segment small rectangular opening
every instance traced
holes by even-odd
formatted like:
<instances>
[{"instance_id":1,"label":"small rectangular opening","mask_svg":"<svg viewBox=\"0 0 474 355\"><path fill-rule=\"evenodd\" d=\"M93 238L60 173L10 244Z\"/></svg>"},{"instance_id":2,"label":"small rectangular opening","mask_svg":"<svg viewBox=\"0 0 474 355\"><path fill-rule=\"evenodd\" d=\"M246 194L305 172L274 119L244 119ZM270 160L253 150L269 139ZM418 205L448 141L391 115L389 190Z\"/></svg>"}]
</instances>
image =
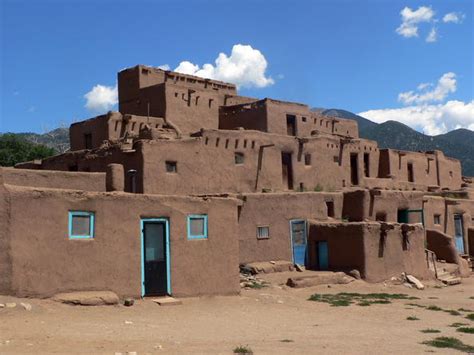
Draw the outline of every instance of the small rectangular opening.
<instances>
[{"instance_id":1,"label":"small rectangular opening","mask_svg":"<svg viewBox=\"0 0 474 355\"><path fill-rule=\"evenodd\" d=\"M305 154L304 158L305 166L311 166L311 154L307 153L308 154Z\"/></svg>"},{"instance_id":2,"label":"small rectangular opening","mask_svg":"<svg viewBox=\"0 0 474 355\"><path fill-rule=\"evenodd\" d=\"M441 218L440 214L435 214L434 217L434 224L436 225L440 225L441 223Z\"/></svg>"},{"instance_id":3,"label":"small rectangular opening","mask_svg":"<svg viewBox=\"0 0 474 355\"><path fill-rule=\"evenodd\" d=\"M364 173L365 177L370 177L370 154L368 153L364 153Z\"/></svg>"},{"instance_id":4,"label":"small rectangular opening","mask_svg":"<svg viewBox=\"0 0 474 355\"><path fill-rule=\"evenodd\" d=\"M177 162L175 161L167 161L165 162L166 168L166 172L169 173L177 173Z\"/></svg>"},{"instance_id":5,"label":"small rectangular opening","mask_svg":"<svg viewBox=\"0 0 474 355\"><path fill-rule=\"evenodd\" d=\"M287 134L291 136L296 136L296 117L293 115L287 115L286 117L287 125Z\"/></svg>"},{"instance_id":6,"label":"small rectangular opening","mask_svg":"<svg viewBox=\"0 0 474 355\"><path fill-rule=\"evenodd\" d=\"M234 153L234 160L236 165L240 165L244 164L244 154L239 152L235 152L237 153Z\"/></svg>"},{"instance_id":7,"label":"small rectangular opening","mask_svg":"<svg viewBox=\"0 0 474 355\"><path fill-rule=\"evenodd\" d=\"M414 176L413 163L407 163L407 167L408 181L410 182L414 182Z\"/></svg>"},{"instance_id":8,"label":"small rectangular opening","mask_svg":"<svg viewBox=\"0 0 474 355\"><path fill-rule=\"evenodd\" d=\"M386 213L382 212L377 212L376 215L376 221L381 221L385 222L387 220L387 216Z\"/></svg>"}]
</instances>

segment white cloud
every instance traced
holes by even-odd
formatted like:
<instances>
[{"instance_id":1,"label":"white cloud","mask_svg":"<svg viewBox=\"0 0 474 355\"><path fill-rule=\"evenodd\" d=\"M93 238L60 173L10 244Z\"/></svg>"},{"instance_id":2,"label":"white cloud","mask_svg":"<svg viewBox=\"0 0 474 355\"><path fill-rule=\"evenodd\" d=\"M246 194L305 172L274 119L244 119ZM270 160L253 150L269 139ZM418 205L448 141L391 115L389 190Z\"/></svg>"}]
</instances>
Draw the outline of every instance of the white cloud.
<instances>
[{"instance_id":1,"label":"white cloud","mask_svg":"<svg viewBox=\"0 0 474 355\"><path fill-rule=\"evenodd\" d=\"M445 23L453 23L457 24L462 23L462 22L466 16L462 13L450 12L452 13L448 13L443 17L442 21Z\"/></svg>"},{"instance_id":2,"label":"white cloud","mask_svg":"<svg viewBox=\"0 0 474 355\"><path fill-rule=\"evenodd\" d=\"M98 84L92 88L89 92L84 95L86 102L85 107L90 110L98 112L111 110L110 109L118 103L118 90L116 84L114 87L110 86L106 86Z\"/></svg>"},{"instance_id":3,"label":"white cloud","mask_svg":"<svg viewBox=\"0 0 474 355\"><path fill-rule=\"evenodd\" d=\"M426 38L426 42L431 43L436 42L437 40L437 31L435 27L433 27L430 31L427 37Z\"/></svg>"},{"instance_id":4,"label":"white cloud","mask_svg":"<svg viewBox=\"0 0 474 355\"><path fill-rule=\"evenodd\" d=\"M427 22L431 22L433 19L435 14L431 7L422 6L415 10L410 9L412 8L406 7L400 11L402 22L396 30L396 32L402 36L407 38L414 37L418 37L418 27L420 23Z\"/></svg>"},{"instance_id":5,"label":"white cloud","mask_svg":"<svg viewBox=\"0 0 474 355\"><path fill-rule=\"evenodd\" d=\"M274 80L270 77L267 77L265 73L268 65L267 61L263 54L257 49L252 48L250 45L237 44L233 46L230 56L224 53L220 53L215 61L215 65L211 64L204 64L202 67L189 61L182 61L175 69L175 71L207 78L233 83L240 87L253 87L262 88L274 84Z\"/></svg>"},{"instance_id":6,"label":"white cloud","mask_svg":"<svg viewBox=\"0 0 474 355\"><path fill-rule=\"evenodd\" d=\"M459 128L466 128L474 130L474 100L467 102L452 100L443 104L433 105L410 106L408 107L388 109L376 109L358 113L358 115L369 119L375 122L380 123L390 120L398 121L418 130L430 135L435 135L445 133L451 130Z\"/></svg>"},{"instance_id":7,"label":"white cloud","mask_svg":"<svg viewBox=\"0 0 474 355\"><path fill-rule=\"evenodd\" d=\"M426 90L433 85L425 83L418 85L417 92L413 91L403 92L398 95L398 100L406 105L417 104L421 104L431 102L438 102L444 100L450 93L454 93L457 89L456 84L456 74L452 72L449 72L442 75L437 84L432 90Z\"/></svg>"},{"instance_id":8,"label":"white cloud","mask_svg":"<svg viewBox=\"0 0 474 355\"><path fill-rule=\"evenodd\" d=\"M164 64L157 67L157 68L168 71L169 69L170 71L170 66L168 64Z\"/></svg>"}]
</instances>

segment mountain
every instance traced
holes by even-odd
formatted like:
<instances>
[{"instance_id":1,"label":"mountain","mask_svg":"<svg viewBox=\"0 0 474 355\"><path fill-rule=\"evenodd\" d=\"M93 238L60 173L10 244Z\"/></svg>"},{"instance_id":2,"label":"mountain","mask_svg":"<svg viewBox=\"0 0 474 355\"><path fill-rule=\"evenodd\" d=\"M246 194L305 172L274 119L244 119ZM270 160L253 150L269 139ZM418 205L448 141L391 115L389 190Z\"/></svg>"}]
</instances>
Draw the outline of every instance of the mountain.
<instances>
[{"instance_id":1,"label":"mountain","mask_svg":"<svg viewBox=\"0 0 474 355\"><path fill-rule=\"evenodd\" d=\"M386 148L415 151L424 151L439 150L443 151L446 155L460 160L462 165L463 175L468 176L474 176L474 131L466 129L460 129L454 130L445 134L434 136L425 135L399 122L393 121L386 121L380 125L365 118L344 110L335 109L317 110L326 116L354 119L359 123L359 131L360 137L377 141L380 148Z\"/></svg>"},{"instance_id":2,"label":"mountain","mask_svg":"<svg viewBox=\"0 0 474 355\"><path fill-rule=\"evenodd\" d=\"M67 151L69 148L69 128L58 128L43 134L39 134L30 132L22 133L14 133L13 135L26 140L33 143L38 144L44 145L55 150L60 153Z\"/></svg>"}]
</instances>

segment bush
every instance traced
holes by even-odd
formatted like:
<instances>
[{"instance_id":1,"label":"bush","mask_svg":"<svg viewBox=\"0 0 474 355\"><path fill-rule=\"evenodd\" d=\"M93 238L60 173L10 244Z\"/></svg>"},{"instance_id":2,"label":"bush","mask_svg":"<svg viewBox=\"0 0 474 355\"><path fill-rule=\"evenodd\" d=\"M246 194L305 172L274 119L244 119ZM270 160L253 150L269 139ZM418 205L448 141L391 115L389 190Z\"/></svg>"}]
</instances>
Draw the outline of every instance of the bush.
<instances>
[{"instance_id":1,"label":"bush","mask_svg":"<svg viewBox=\"0 0 474 355\"><path fill-rule=\"evenodd\" d=\"M8 133L0 136L0 166L14 166L15 164L36 159L42 159L56 154L57 152L52 148L30 142L12 133Z\"/></svg>"}]
</instances>

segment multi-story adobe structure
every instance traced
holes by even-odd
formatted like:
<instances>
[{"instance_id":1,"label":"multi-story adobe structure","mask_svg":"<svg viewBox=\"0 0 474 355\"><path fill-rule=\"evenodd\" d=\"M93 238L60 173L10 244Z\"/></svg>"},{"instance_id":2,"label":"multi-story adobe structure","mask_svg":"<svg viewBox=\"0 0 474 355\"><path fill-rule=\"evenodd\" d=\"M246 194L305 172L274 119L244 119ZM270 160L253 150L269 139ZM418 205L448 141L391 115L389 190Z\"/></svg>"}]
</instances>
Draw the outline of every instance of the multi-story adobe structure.
<instances>
[{"instance_id":1,"label":"multi-story adobe structure","mask_svg":"<svg viewBox=\"0 0 474 355\"><path fill-rule=\"evenodd\" d=\"M474 187L470 178L463 178L459 161L445 156L441 151L411 152L379 148L376 142L359 138L357 121L322 116L304 104L239 96L234 85L144 66L137 66L118 73L119 110L70 125L71 151L46 159L19 164L14 168L2 168L0 176L0 219L5 227L0 230L0 265L3 277L0 281L0 292L21 295L48 296L60 291L109 289L123 296L229 294L239 292L239 263L286 260L317 270L358 270L366 280L377 282L405 272L424 278L436 277L433 270L435 258L459 265L458 274L469 275L469 258L474 256Z\"/></svg>"}]
</instances>

